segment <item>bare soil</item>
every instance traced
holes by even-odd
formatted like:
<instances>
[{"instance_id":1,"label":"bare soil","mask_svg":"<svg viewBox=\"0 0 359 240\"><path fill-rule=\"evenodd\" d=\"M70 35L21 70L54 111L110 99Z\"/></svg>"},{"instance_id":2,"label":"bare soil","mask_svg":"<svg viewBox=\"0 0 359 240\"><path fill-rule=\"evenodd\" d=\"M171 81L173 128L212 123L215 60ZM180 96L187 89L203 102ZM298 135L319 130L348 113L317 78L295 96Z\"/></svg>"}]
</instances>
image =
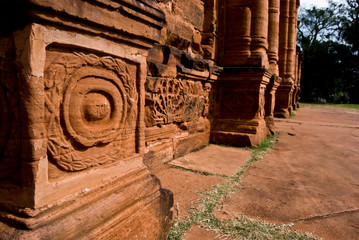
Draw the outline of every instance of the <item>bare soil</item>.
<instances>
[{"instance_id":1,"label":"bare soil","mask_svg":"<svg viewBox=\"0 0 359 240\"><path fill-rule=\"evenodd\" d=\"M223 218L232 218L239 215L245 215L251 218L264 220L271 223L292 225L292 229L309 232L318 237L325 239L359 239L359 111L348 111L339 109L315 108L305 107L299 110L296 117L284 120L276 120L276 126L280 134L279 141L271 152L267 153L263 160L255 164L244 173L242 181L242 190L235 193L223 202L222 209L216 214Z\"/></svg>"},{"instance_id":2,"label":"bare soil","mask_svg":"<svg viewBox=\"0 0 359 240\"><path fill-rule=\"evenodd\" d=\"M242 177L241 190L232 194L219 205L215 214L220 219L233 218L243 215L253 219L258 219L277 224L285 224L292 229L311 233L315 236L325 239L359 239L359 111L342 109L310 107L305 106L299 109L296 116L288 119L276 119L275 124L280 134L278 142L270 152L265 155L263 160L256 162L253 166L246 170ZM161 180L163 187L170 189L174 192L175 206L175 212L180 217L186 216L193 202L200 198L200 191L208 190L214 185L227 179L221 177L202 175L172 167L177 166L195 171L203 171L218 174L230 175L240 168L248 158L248 153L243 152L248 150L231 148L230 152L238 150L237 156L234 152L223 154L217 154L226 151L226 147L220 146L221 150L216 147L200 150L190 157L175 160L155 173ZM194 226L184 235L187 240L216 239L217 234ZM225 165L229 169L221 169Z\"/></svg>"}]
</instances>

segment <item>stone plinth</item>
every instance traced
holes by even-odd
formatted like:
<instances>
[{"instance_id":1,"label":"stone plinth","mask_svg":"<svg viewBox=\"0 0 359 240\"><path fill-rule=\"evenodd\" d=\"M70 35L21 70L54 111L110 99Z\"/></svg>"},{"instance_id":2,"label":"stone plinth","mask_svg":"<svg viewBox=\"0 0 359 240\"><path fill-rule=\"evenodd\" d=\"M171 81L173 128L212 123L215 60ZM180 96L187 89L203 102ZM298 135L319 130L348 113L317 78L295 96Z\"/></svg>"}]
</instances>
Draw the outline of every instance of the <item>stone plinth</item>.
<instances>
[{"instance_id":1,"label":"stone plinth","mask_svg":"<svg viewBox=\"0 0 359 240\"><path fill-rule=\"evenodd\" d=\"M270 134L274 134L275 132L274 119L273 120L274 115L274 111L276 102L276 98L275 97L277 89L279 86L282 80L281 78L275 75L274 74L271 78L269 83L266 88L265 95L265 120L267 128L267 133Z\"/></svg>"},{"instance_id":2,"label":"stone plinth","mask_svg":"<svg viewBox=\"0 0 359 240\"><path fill-rule=\"evenodd\" d=\"M292 104L292 97L294 89L294 87L293 82L282 82L280 86L278 88L276 92L276 102L275 106L274 115L275 117L286 118L290 117L293 109Z\"/></svg>"},{"instance_id":3,"label":"stone plinth","mask_svg":"<svg viewBox=\"0 0 359 240\"><path fill-rule=\"evenodd\" d=\"M143 163L145 141L144 107L147 69L146 58L149 48L160 39L160 32L164 22L164 15L152 1L127 1L121 4L117 1L29 0L22 5L24 12L9 14L7 28L2 30L0 62L5 74L0 74L1 132L6 132L1 138L0 167L1 171L0 200L0 239L165 239L172 219L171 207L173 203L171 192L164 190L157 178L152 175ZM7 6L10 12L15 10L16 1Z\"/></svg>"},{"instance_id":4,"label":"stone plinth","mask_svg":"<svg viewBox=\"0 0 359 240\"><path fill-rule=\"evenodd\" d=\"M212 141L221 144L228 144L236 146L251 146L259 144L267 135L266 128L266 124L264 118L265 92L266 86L269 82L271 75L265 68L259 68L238 67L236 68L224 68L222 75L216 84L215 114L213 124L213 130L211 136Z\"/></svg>"}]
</instances>

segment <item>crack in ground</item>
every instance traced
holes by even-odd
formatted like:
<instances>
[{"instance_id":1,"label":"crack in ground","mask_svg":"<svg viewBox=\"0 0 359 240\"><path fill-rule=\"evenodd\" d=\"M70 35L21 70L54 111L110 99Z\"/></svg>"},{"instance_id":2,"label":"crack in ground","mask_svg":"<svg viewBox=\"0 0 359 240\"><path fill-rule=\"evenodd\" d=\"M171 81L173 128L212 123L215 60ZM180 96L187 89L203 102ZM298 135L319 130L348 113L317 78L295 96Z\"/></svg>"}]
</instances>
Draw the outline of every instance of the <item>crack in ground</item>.
<instances>
[{"instance_id":1,"label":"crack in ground","mask_svg":"<svg viewBox=\"0 0 359 240\"><path fill-rule=\"evenodd\" d=\"M314 216L305 218L298 219L292 222L293 223L301 222L306 221L322 219L326 218L335 217L341 215L347 214L354 213L359 211L359 208L355 209L348 210L332 213L321 215Z\"/></svg>"}]
</instances>

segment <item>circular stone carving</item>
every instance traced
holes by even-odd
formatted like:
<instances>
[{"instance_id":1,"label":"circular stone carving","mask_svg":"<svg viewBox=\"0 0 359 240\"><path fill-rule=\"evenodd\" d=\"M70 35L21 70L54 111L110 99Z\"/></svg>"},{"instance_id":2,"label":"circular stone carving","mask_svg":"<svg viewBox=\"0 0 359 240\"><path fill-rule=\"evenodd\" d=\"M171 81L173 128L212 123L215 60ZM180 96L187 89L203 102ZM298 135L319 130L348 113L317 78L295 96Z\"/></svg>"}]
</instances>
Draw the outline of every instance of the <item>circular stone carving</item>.
<instances>
[{"instance_id":1,"label":"circular stone carving","mask_svg":"<svg viewBox=\"0 0 359 240\"><path fill-rule=\"evenodd\" d=\"M106 96L105 94L94 92L90 92L84 96L83 104L85 119L89 122L96 121L100 121L106 118L110 117L111 108L111 104L109 100Z\"/></svg>"},{"instance_id":2,"label":"circular stone carving","mask_svg":"<svg viewBox=\"0 0 359 240\"><path fill-rule=\"evenodd\" d=\"M121 81L116 74L110 71L102 69L98 69L93 67L81 67L71 78L65 93L63 108L63 117L67 131L75 141L87 147L102 143L107 143L115 139L120 133L126 118L127 112L126 92Z\"/></svg>"}]
</instances>

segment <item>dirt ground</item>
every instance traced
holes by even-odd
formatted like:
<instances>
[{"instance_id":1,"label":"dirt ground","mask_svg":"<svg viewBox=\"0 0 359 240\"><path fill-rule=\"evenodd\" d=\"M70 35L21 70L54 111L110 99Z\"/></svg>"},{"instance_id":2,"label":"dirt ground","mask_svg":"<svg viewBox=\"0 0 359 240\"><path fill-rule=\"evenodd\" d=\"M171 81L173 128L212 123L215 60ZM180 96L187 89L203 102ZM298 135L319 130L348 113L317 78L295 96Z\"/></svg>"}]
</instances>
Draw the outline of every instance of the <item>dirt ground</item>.
<instances>
[{"instance_id":1,"label":"dirt ground","mask_svg":"<svg viewBox=\"0 0 359 240\"><path fill-rule=\"evenodd\" d=\"M299 109L296 116L288 119L276 119L276 128L280 134L278 142L271 151L266 154L263 160L257 162L244 173L242 177L241 190L232 194L223 201L215 214L220 219L237 217L243 215L253 219L258 219L277 224L287 224L292 229L311 233L315 236L325 239L359 239L359 111L340 109L310 107L306 106ZM201 175L171 167L156 172L164 187L174 191L175 207L181 206L180 215L185 214L184 208L190 207L192 202L201 197L198 191L209 190L214 184L227 179L217 176L209 176ZM173 161L184 169L188 163L189 169L203 171L203 165L210 154L207 149L205 155L200 155L204 149L195 153L194 159L203 159L197 168L190 158L185 161ZM218 157L217 162L227 163L231 158L236 164L229 169L239 169L249 155L241 152L237 155L224 155ZM186 239L216 239L216 234L199 229L196 226L185 234ZM218 173L218 167L211 163L206 165L206 172ZM220 173L230 173L224 169Z\"/></svg>"}]
</instances>

